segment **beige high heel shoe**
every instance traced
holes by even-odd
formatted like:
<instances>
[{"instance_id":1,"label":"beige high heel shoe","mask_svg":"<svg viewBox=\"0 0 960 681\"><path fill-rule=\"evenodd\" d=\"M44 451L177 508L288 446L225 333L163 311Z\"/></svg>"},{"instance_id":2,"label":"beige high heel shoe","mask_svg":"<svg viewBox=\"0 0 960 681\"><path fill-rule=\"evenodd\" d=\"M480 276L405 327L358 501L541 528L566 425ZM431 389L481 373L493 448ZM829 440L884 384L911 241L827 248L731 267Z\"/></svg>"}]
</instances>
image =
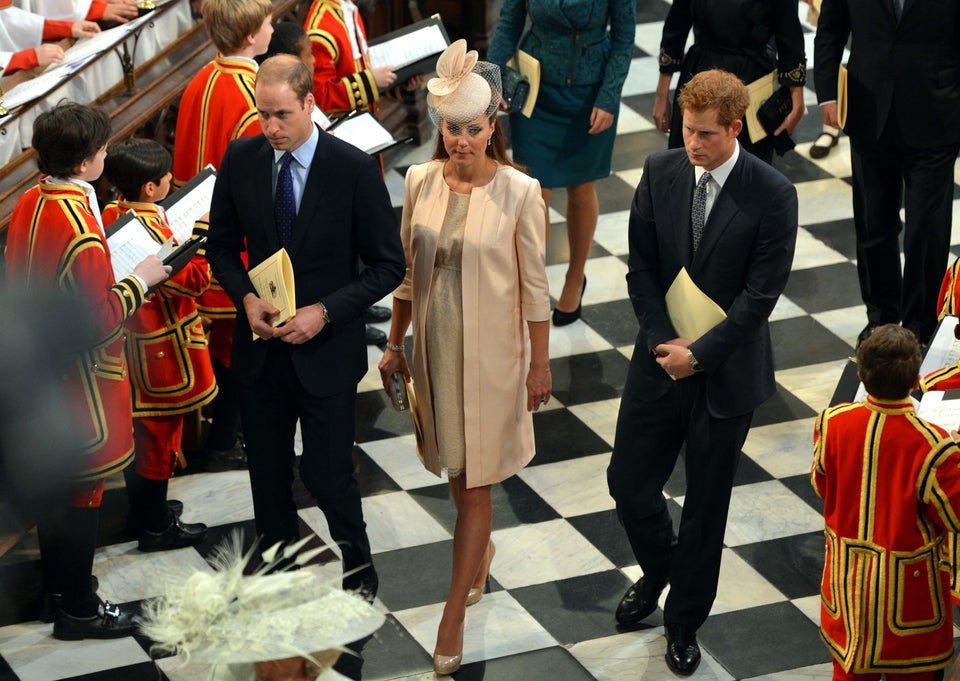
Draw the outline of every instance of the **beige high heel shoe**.
<instances>
[{"instance_id":1,"label":"beige high heel shoe","mask_svg":"<svg viewBox=\"0 0 960 681\"><path fill-rule=\"evenodd\" d=\"M486 573L479 587L471 587L465 602L467 607L471 606L479 602L482 598L486 583L489 578L489 572L492 561L496 551L495 544L491 541L489 545L489 557L486 569Z\"/></svg>"},{"instance_id":2,"label":"beige high heel shoe","mask_svg":"<svg viewBox=\"0 0 960 681\"><path fill-rule=\"evenodd\" d=\"M462 662L463 638L463 625L461 625L460 634L460 652L456 655L451 656L447 655L441 655L435 651L433 658L433 667L436 674L449 676L459 670Z\"/></svg>"}]
</instances>

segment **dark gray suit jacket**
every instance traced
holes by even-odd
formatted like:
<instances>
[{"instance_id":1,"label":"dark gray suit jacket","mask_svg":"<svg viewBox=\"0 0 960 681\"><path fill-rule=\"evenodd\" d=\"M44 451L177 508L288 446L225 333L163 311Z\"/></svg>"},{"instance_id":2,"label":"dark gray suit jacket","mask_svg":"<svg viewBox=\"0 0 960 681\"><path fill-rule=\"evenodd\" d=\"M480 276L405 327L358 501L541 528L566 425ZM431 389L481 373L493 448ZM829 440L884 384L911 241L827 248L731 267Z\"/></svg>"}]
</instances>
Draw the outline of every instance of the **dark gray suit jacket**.
<instances>
[{"instance_id":1,"label":"dark gray suit jacket","mask_svg":"<svg viewBox=\"0 0 960 681\"><path fill-rule=\"evenodd\" d=\"M683 266L696 284L727 313L727 319L689 346L704 370L708 408L712 416L725 419L752 411L775 391L775 384L771 342L767 320L787 282L793 258L798 222L798 202L795 188L783 175L741 148L740 156L711 210L697 254L692 255L690 210L694 187L694 170L683 148L652 154L645 163L642 179L636 191L629 222L629 257L628 290L640 327L625 391L640 401L656 402L671 387L671 379L655 360L652 351L659 344L678 337L666 311L665 294Z\"/></svg>"},{"instance_id":2,"label":"dark gray suit jacket","mask_svg":"<svg viewBox=\"0 0 960 681\"><path fill-rule=\"evenodd\" d=\"M301 345L286 345L303 388L317 396L331 395L353 388L368 369L362 314L368 307L395 289L404 277L405 265L398 223L376 159L321 131L299 209L289 252L295 275L297 308L323 301L332 320L318 336ZM273 214L273 173L274 151L263 135L232 141L220 166L212 200L207 257L217 278L239 310L233 346L233 365L242 381L249 385L259 377L269 344L283 341L254 341L242 305L243 296L254 290L240 255L246 243L251 269L281 248Z\"/></svg>"},{"instance_id":3,"label":"dark gray suit jacket","mask_svg":"<svg viewBox=\"0 0 960 681\"><path fill-rule=\"evenodd\" d=\"M817 96L820 102L836 100L838 69L847 40L852 38L848 70L848 115L844 131L865 143L877 142L889 116L896 115L903 140L911 148L922 149L960 142L960 8L960 0L904 0L900 22L896 20L892 0L823 0L815 39L814 72Z\"/></svg>"}]
</instances>

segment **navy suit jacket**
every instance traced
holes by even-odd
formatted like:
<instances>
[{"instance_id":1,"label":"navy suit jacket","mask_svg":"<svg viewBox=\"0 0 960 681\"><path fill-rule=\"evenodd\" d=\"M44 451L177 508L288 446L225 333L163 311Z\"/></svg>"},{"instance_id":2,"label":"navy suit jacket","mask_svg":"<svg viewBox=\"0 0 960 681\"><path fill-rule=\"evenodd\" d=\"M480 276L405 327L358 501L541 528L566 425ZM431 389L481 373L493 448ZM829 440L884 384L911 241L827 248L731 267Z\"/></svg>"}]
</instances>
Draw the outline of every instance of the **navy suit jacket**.
<instances>
[{"instance_id":1,"label":"navy suit jacket","mask_svg":"<svg viewBox=\"0 0 960 681\"><path fill-rule=\"evenodd\" d=\"M848 65L848 114L844 131L852 138L866 143L877 142L890 116L896 116L904 142L912 149L923 149L960 142L960 26L960 0L903 0L901 19L897 21L892 0L823 0L815 38L814 69L817 97L820 102L836 100L838 69L844 48L850 40L851 50Z\"/></svg>"},{"instance_id":2,"label":"navy suit jacket","mask_svg":"<svg viewBox=\"0 0 960 681\"><path fill-rule=\"evenodd\" d=\"M302 385L312 395L327 396L353 388L368 369L363 311L396 288L404 277L405 263L397 220L377 161L358 149L321 131L302 197L289 251L294 271L297 308L323 301L332 320L316 337L301 345L285 344ZM243 383L252 384L261 373L269 344L283 341L254 341L241 301L247 293L255 292L239 255L246 244L251 269L281 248L273 215L274 151L263 135L236 140L230 144L219 169L211 207L207 257L215 275L238 309L233 349L233 366Z\"/></svg>"},{"instance_id":3,"label":"navy suit jacket","mask_svg":"<svg viewBox=\"0 0 960 681\"><path fill-rule=\"evenodd\" d=\"M712 416L725 419L752 411L776 390L768 318L786 284L793 259L798 223L798 202L795 188L780 172L741 149L740 156L710 211L698 251L693 256L690 212L694 186L694 170L683 148L652 154L645 163L642 179L636 191L630 214L628 290L640 327L625 389L635 400L655 402L665 394L673 382L652 356L655 346L678 337L666 311L665 294L683 266L698 286L727 313L727 319L689 346L703 369L708 407Z\"/></svg>"}]
</instances>

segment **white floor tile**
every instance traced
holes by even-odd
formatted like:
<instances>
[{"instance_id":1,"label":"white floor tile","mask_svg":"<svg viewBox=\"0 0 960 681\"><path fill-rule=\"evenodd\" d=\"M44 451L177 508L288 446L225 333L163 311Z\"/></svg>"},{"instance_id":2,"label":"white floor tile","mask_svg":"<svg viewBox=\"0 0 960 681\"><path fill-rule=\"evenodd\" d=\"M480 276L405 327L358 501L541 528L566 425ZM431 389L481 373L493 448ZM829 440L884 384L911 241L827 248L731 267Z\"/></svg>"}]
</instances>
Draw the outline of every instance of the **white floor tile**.
<instances>
[{"instance_id":1,"label":"white floor tile","mask_svg":"<svg viewBox=\"0 0 960 681\"><path fill-rule=\"evenodd\" d=\"M610 453L584 457L572 460L537 466L529 466L518 474L538 494L565 518L613 509L615 505L607 490L606 471L610 458Z\"/></svg>"},{"instance_id":2,"label":"white floor tile","mask_svg":"<svg viewBox=\"0 0 960 681\"><path fill-rule=\"evenodd\" d=\"M736 546L822 530L823 526L823 517L777 480L734 487L724 540L725 546Z\"/></svg>"}]
</instances>

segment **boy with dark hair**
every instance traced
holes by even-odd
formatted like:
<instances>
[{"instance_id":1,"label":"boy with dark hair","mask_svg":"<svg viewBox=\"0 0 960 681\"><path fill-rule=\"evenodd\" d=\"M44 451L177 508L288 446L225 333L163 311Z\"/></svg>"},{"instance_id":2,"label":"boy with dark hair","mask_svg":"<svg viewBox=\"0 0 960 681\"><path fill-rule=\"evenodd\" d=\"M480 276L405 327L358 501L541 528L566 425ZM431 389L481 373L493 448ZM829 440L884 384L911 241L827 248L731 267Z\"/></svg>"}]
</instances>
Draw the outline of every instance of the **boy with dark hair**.
<instances>
[{"instance_id":1,"label":"boy with dark hair","mask_svg":"<svg viewBox=\"0 0 960 681\"><path fill-rule=\"evenodd\" d=\"M918 386L921 351L914 333L893 323L877 327L857 350L858 374L868 393L865 403L842 403L823 411L816 422L811 480L816 492L824 501L826 552L821 594L821 637L833 656L834 679L909 679L913 681L933 679L935 671L947 667L953 655L953 631L950 598L951 571L944 542L948 532L960 532L960 451L944 430L917 417L909 395Z\"/></svg>"},{"instance_id":2,"label":"boy with dark hair","mask_svg":"<svg viewBox=\"0 0 960 681\"><path fill-rule=\"evenodd\" d=\"M209 403L216 394L217 390L202 323L198 315L195 298L208 288L210 280L209 266L204 258L199 255L162 285L126 324L126 350L130 358L133 393L135 464L124 471L130 507L130 526L138 535L138 546L141 551L157 551L196 545L204 539L207 527L202 524L185 524L179 519L180 503L167 503L168 482L182 453L181 446L184 414ZM171 156L161 145L153 140L130 138L110 147L105 166L105 175L121 192L120 200L107 206L104 212L104 223L111 224L120 214L132 211L155 240L162 244L173 236L164 211L157 203L169 193Z\"/></svg>"},{"instance_id":3,"label":"boy with dark hair","mask_svg":"<svg viewBox=\"0 0 960 681\"><path fill-rule=\"evenodd\" d=\"M143 303L148 290L166 279L171 269L153 255L137 265L132 274L116 283L92 183L101 175L110 131L109 120L102 111L68 101L36 117L32 142L43 178L20 198L11 216L6 253L6 277L10 287L39 288L55 286L86 301L99 341L76 358L72 368L64 372L63 385L69 396L68 407L75 413L82 442L81 461L69 479L70 489L62 504L48 504L36 511L46 605L56 608L53 635L59 639L112 638L133 634L135 626L130 614L98 598L91 573L105 477L124 469L133 459L131 397L122 337L124 323Z\"/></svg>"},{"instance_id":4,"label":"boy with dark hair","mask_svg":"<svg viewBox=\"0 0 960 681\"><path fill-rule=\"evenodd\" d=\"M289 54L297 57L313 71L315 60L310 39L304 29L300 24L290 21L284 21L274 25L274 31L267 50L264 54L257 57L257 61L262 64L268 58L277 54Z\"/></svg>"}]
</instances>

